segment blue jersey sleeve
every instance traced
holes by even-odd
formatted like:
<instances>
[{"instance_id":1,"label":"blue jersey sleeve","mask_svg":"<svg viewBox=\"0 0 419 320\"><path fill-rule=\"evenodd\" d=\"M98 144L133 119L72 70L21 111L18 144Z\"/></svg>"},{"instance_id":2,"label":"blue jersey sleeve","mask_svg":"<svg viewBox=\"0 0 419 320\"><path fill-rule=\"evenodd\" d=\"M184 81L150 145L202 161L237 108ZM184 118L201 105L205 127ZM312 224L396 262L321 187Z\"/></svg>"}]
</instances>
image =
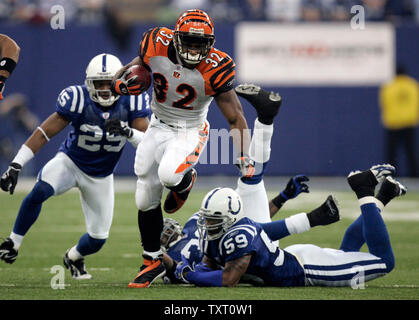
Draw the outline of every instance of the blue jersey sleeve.
<instances>
[{"instance_id":1,"label":"blue jersey sleeve","mask_svg":"<svg viewBox=\"0 0 419 320\"><path fill-rule=\"evenodd\" d=\"M135 118L142 118L147 117L151 114L150 103L150 96L146 93L142 93L141 95L135 96L133 95L129 96L129 102L130 118L129 120L130 124Z\"/></svg>"},{"instance_id":2,"label":"blue jersey sleeve","mask_svg":"<svg viewBox=\"0 0 419 320\"><path fill-rule=\"evenodd\" d=\"M237 259L248 254L252 254L257 251L257 249L254 244L254 240L257 234L256 228L252 226L248 225L242 225L242 226L229 230L222 239L219 244L219 250L224 258L225 263L226 262Z\"/></svg>"},{"instance_id":3,"label":"blue jersey sleeve","mask_svg":"<svg viewBox=\"0 0 419 320\"><path fill-rule=\"evenodd\" d=\"M58 97L56 105L56 112L71 122L77 119L80 115L83 108L84 102L84 98L81 86L71 86L63 90L62 90Z\"/></svg>"}]
</instances>

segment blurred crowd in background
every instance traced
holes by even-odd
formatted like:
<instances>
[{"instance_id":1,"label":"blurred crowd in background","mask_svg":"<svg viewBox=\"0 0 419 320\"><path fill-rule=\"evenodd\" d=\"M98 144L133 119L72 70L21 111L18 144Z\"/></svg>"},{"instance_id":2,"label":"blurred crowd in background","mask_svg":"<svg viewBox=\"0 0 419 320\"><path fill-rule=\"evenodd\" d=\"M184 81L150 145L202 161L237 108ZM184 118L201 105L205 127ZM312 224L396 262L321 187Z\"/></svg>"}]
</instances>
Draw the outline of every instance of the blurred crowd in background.
<instances>
[{"instance_id":1,"label":"blurred crowd in background","mask_svg":"<svg viewBox=\"0 0 419 320\"><path fill-rule=\"evenodd\" d=\"M192 8L199 8L208 12L217 23L223 22L232 23L243 21L313 22L322 21L349 21L353 15L351 8L356 5L362 5L365 10L365 20L370 21L390 21L394 23L407 22L419 23L419 0L1 0L0 5L0 22L42 24L48 23L51 16L51 7L55 5L61 5L65 10L66 23L87 24L95 24L107 22L116 18L120 21L127 23L158 23L173 24L180 12Z\"/></svg>"}]
</instances>

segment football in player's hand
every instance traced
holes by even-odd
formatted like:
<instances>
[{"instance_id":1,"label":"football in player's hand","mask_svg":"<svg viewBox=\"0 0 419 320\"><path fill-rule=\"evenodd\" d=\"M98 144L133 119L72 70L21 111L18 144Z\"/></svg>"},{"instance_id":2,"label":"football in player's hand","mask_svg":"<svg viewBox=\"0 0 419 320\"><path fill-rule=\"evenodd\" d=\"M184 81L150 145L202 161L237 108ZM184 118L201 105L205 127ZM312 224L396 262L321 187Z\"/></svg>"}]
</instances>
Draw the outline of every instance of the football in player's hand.
<instances>
[{"instance_id":1,"label":"football in player's hand","mask_svg":"<svg viewBox=\"0 0 419 320\"><path fill-rule=\"evenodd\" d=\"M129 87L140 85L141 91L142 92L146 91L150 86L151 84L151 75L149 71L143 66L139 65L134 65L127 70L127 73L125 79L127 82Z\"/></svg>"}]
</instances>

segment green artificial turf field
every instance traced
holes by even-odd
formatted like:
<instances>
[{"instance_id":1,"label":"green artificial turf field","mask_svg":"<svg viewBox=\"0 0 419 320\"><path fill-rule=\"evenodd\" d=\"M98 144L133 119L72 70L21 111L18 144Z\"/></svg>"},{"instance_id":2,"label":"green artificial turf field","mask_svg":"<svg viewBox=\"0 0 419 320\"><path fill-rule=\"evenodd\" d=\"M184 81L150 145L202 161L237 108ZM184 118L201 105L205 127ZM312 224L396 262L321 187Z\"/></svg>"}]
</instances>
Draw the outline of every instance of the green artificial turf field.
<instances>
[{"instance_id":1,"label":"green artificial turf field","mask_svg":"<svg viewBox=\"0 0 419 320\"><path fill-rule=\"evenodd\" d=\"M129 289L127 285L136 275L141 264L139 235L137 224L137 212L134 200L133 192L116 192L114 220L109 239L100 252L86 258L87 269L93 276L92 280L77 281L71 278L69 272L65 269L65 278L64 289L53 289L50 284L54 276L50 269L57 265L62 266L62 257L66 250L75 244L85 231L84 218L81 209L78 192L70 192L58 197L53 197L45 203L39 219L24 239L18 258L13 265L0 263L0 300L62 300L189 300L305 300L309 299L322 300L333 300L396 299L419 300L419 192L410 192L404 197L393 200L386 209L384 216L391 238L396 259L396 268L388 275L367 283L364 288L322 288L318 287L294 288L251 287L243 285L233 288L198 288L191 286L166 285L160 280L148 289ZM281 248L296 243L311 243L324 247L338 248L345 229L360 212L353 192L335 192L341 208L341 221L326 227L317 227L304 234L290 236L280 241ZM0 196L1 211L0 216L0 238L9 236L20 204L26 193L19 192L12 196L2 192ZM302 211L309 211L326 200L327 192L313 190L308 194L304 194L285 205L274 219L280 219ZM171 217L183 223L199 208L204 191L194 190L184 207Z\"/></svg>"}]
</instances>

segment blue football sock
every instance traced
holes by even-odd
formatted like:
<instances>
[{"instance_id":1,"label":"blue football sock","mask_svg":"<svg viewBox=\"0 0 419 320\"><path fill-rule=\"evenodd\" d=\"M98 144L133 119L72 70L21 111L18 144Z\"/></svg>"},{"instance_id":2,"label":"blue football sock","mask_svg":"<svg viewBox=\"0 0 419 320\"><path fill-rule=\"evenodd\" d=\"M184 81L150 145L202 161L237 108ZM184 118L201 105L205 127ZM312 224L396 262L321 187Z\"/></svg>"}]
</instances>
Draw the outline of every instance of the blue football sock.
<instances>
[{"instance_id":1,"label":"blue football sock","mask_svg":"<svg viewBox=\"0 0 419 320\"><path fill-rule=\"evenodd\" d=\"M388 232L386 226L379 210L375 203L368 203L361 206L361 209L363 221L363 235L369 249L369 252L374 255L383 259L386 264L388 273L394 268L394 256Z\"/></svg>"},{"instance_id":2,"label":"blue football sock","mask_svg":"<svg viewBox=\"0 0 419 320\"><path fill-rule=\"evenodd\" d=\"M365 242L365 240L363 234L363 219L361 214L347 229L345 233L341 244L340 249L346 252L351 251L359 251Z\"/></svg>"},{"instance_id":3,"label":"blue football sock","mask_svg":"<svg viewBox=\"0 0 419 320\"><path fill-rule=\"evenodd\" d=\"M54 190L51 185L43 181L38 181L35 185L31 192L24 198L21 205L14 225L13 232L19 235L24 236L33 224L37 219L40 213L42 207L42 203L54 194Z\"/></svg>"},{"instance_id":4,"label":"blue football sock","mask_svg":"<svg viewBox=\"0 0 419 320\"><path fill-rule=\"evenodd\" d=\"M268 162L264 162L266 163L255 163L255 172L256 174L249 178L245 177L242 177L240 178L243 183L251 185L257 184L261 182L263 178Z\"/></svg>"},{"instance_id":5,"label":"blue football sock","mask_svg":"<svg viewBox=\"0 0 419 320\"><path fill-rule=\"evenodd\" d=\"M79 253L83 256L89 255L98 252L102 247L106 241L106 239L97 239L93 238L87 233L85 233L80 239L78 243L76 248Z\"/></svg>"}]
</instances>

